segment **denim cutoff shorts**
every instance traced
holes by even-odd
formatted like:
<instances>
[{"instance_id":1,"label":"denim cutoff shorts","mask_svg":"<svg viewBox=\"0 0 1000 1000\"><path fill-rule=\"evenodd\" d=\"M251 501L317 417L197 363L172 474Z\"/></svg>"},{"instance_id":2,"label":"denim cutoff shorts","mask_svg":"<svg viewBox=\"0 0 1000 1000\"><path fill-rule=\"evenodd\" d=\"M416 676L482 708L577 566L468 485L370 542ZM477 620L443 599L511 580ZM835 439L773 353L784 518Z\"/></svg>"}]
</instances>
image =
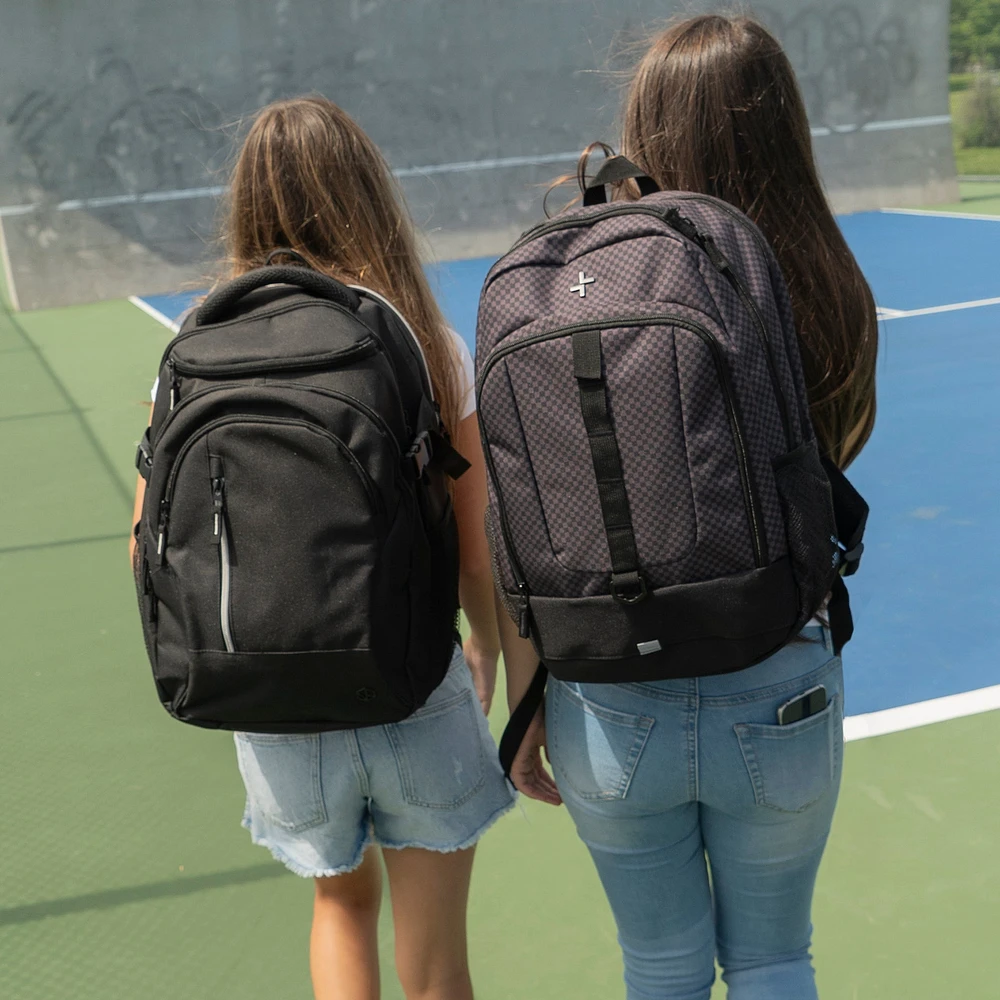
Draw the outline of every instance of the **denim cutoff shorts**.
<instances>
[{"instance_id":1,"label":"denim cutoff shorts","mask_svg":"<svg viewBox=\"0 0 1000 1000\"><path fill-rule=\"evenodd\" d=\"M264 846L293 872L304 877L325 877L347 872L359 866L368 845L450 852L471 847L497 819L511 808L515 799L498 762L497 749L480 706L461 648L457 647L447 675L422 708L402 722L383 726L312 734L234 734L239 764L248 797L243 823L255 843Z\"/></svg>"}]
</instances>

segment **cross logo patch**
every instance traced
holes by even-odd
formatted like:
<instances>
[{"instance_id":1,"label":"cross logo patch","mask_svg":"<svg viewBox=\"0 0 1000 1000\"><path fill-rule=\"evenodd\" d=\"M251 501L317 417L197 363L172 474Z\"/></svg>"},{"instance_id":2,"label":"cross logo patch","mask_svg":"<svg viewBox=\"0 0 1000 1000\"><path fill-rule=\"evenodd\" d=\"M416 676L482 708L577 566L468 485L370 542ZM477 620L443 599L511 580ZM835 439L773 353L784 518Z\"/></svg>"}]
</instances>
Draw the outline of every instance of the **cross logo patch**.
<instances>
[{"instance_id":1,"label":"cross logo patch","mask_svg":"<svg viewBox=\"0 0 1000 1000\"><path fill-rule=\"evenodd\" d=\"M590 278L586 277L585 272L581 271L579 274L579 284L572 286L568 289L572 292L579 292L580 297L584 299L586 292L586 286L595 282L597 280L592 277Z\"/></svg>"}]
</instances>

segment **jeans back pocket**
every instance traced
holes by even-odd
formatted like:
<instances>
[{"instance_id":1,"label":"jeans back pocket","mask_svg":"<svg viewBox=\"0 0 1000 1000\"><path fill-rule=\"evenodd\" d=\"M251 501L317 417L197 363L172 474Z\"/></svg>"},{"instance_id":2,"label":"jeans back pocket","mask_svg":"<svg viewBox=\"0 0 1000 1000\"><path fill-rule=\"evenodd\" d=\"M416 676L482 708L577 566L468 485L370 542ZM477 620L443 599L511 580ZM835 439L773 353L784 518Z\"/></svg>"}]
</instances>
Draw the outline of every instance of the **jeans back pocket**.
<instances>
[{"instance_id":1,"label":"jeans back pocket","mask_svg":"<svg viewBox=\"0 0 1000 1000\"><path fill-rule=\"evenodd\" d=\"M322 791L321 773L320 734L261 734L240 732L235 734L238 762L246 789L250 815L290 832L300 832L325 822L327 817Z\"/></svg>"},{"instance_id":2,"label":"jeans back pocket","mask_svg":"<svg viewBox=\"0 0 1000 1000\"><path fill-rule=\"evenodd\" d=\"M756 804L785 812L801 812L822 798L835 782L842 740L842 721L838 692L823 711L801 721L787 725L747 723L736 724L734 728L753 787Z\"/></svg>"},{"instance_id":3,"label":"jeans back pocket","mask_svg":"<svg viewBox=\"0 0 1000 1000\"><path fill-rule=\"evenodd\" d=\"M488 743L487 724L470 685L458 694L438 703L430 703L405 720L385 728L394 754L404 799L409 805L438 809L455 809L483 788L486 778L485 747Z\"/></svg>"},{"instance_id":4,"label":"jeans back pocket","mask_svg":"<svg viewBox=\"0 0 1000 1000\"><path fill-rule=\"evenodd\" d=\"M563 682L551 681L550 716L547 731L554 768L580 798L592 800L624 799L655 720L648 717L606 708L591 701Z\"/></svg>"}]
</instances>

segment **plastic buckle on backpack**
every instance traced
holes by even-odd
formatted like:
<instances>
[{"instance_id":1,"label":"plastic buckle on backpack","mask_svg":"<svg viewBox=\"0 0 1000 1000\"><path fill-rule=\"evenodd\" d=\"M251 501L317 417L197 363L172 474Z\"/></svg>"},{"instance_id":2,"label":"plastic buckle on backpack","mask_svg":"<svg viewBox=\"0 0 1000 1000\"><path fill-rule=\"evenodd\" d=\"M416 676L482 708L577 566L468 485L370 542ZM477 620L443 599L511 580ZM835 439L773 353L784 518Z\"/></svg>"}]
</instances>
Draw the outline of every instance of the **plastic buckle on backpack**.
<instances>
[{"instance_id":1,"label":"plastic buckle on backpack","mask_svg":"<svg viewBox=\"0 0 1000 1000\"><path fill-rule=\"evenodd\" d=\"M841 552L840 563L840 575L845 577L853 575L857 570L864 551L864 542L859 542L854 548Z\"/></svg>"},{"instance_id":2,"label":"plastic buckle on backpack","mask_svg":"<svg viewBox=\"0 0 1000 1000\"><path fill-rule=\"evenodd\" d=\"M630 605L638 603L647 597L648 592L645 580L637 570L628 573L612 574L611 583L611 591L614 598L622 603Z\"/></svg>"},{"instance_id":3,"label":"plastic buckle on backpack","mask_svg":"<svg viewBox=\"0 0 1000 1000\"><path fill-rule=\"evenodd\" d=\"M423 431L414 441L407 453L406 458L412 461L416 479L421 479L425 470L433 458L433 449L429 432Z\"/></svg>"},{"instance_id":4,"label":"plastic buckle on backpack","mask_svg":"<svg viewBox=\"0 0 1000 1000\"><path fill-rule=\"evenodd\" d=\"M144 480L148 482L151 474L153 461L152 448L150 440L149 429L147 428L138 446L135 460L136 468Z\"/></svg>"}]
</instances>

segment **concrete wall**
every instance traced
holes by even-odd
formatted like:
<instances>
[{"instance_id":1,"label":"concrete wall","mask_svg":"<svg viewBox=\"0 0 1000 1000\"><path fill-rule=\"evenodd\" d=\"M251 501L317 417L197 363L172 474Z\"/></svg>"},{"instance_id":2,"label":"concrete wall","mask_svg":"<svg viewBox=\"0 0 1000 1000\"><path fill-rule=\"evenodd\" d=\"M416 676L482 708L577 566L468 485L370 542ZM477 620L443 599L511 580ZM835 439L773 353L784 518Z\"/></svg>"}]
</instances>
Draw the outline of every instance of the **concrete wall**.
<instances>
[{"instance_id":1,"label":"concrete wall","mask_svg":"<svg viewBox=\"0 0 1000 1000\"><path fill-rule=\"evenodd\" d=\"M415 215L442 257L504 250L513 232L538 219L544 186L587 141L600 137L612 140L619 93L613 71L628 65L626 56L612 56L682 6L675 0L272 0L247 4L231 0L101 0L100 4L66 0L27 0L0 5L0 214L14 294L22 309L171 289L203 278L216 255L217 195L238 118L272 99L316 89L354 113L398 170ZM957 197L947 111L947 0L859 0L836 7L793 0L774 0L757 12L783 36L806 93L826 184L839 209L925 203Z\"/></svg>"}]
</instances>

